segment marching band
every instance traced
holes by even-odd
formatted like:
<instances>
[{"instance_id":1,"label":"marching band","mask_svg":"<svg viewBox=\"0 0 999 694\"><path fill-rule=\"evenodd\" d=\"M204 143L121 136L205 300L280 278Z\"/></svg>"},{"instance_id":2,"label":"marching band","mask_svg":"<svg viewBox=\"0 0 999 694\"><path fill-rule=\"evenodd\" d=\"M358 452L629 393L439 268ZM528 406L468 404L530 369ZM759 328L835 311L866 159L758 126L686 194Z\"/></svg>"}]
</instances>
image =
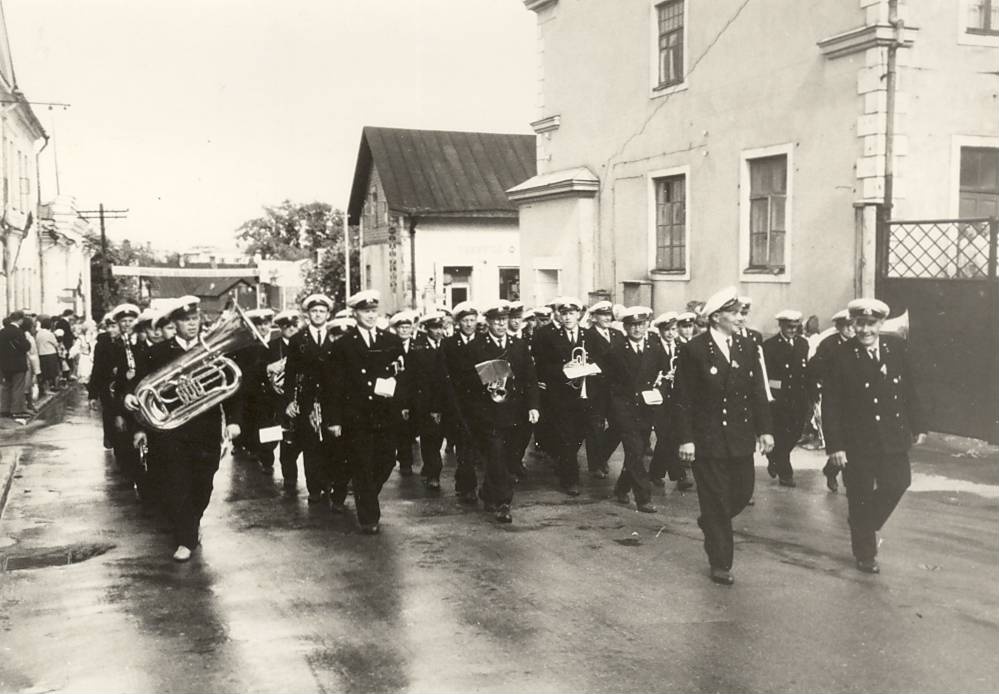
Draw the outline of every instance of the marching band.
<instances>
[{"instance_id":1,"label":"marching band","mask_svg":"<svg viewBox=\"0 0 999 694\"><path fill-rule=\"evenodd\" d=\"M285 494L297 497L299 453L310 505L326 501L333 513L344 513L351 493L360 530L367 535L380 532L379 492L397 465L402 476L414 475L414 445L419 444L420 473L427 494L440 494L445 453L454 452L454 492L462 504L482 505L500 523L512 523L514 487L527 471L524 460L529 443L554 466L561 491L570 496L580 495L579 450L584 448L590 477L607 478L611 454L622 444L625 458L612 494L617 502L654 514L653 488L672 480L680 493L696 487L710 579L725 586L734 583L732 519L753 501L755 452L768 456L767 471L785 487L795 486L790 454L814 413L821 413L829 459L824 471L831 492L841 471L846 481L853 548L860 570L877 572L875 536L908 485L908 448L925 430L903 341L879 333L889 309L880 302L860 299L833 317L837 330L822 342L811 361L797 310L777 313L777 333L767 340L746 325L752 300L726 288L708 299L700 311L665 312L653 320L652 309L560 297L541 308L503 301L479 308L467 302L421 314L407 309L385 318L377 290L358 291L337 314L333 299L318 293L306 297L299 312L231 308L205 330L197 297L181 297L151 311L127 303L109 311L96 350L88 398L103 411L106 447L112 448L120 472L143 500L159 503L174 526L175 561L187 561L200 544L200 524L226 442L272 475L277 448Z\"/></svg>"}]
</instances>

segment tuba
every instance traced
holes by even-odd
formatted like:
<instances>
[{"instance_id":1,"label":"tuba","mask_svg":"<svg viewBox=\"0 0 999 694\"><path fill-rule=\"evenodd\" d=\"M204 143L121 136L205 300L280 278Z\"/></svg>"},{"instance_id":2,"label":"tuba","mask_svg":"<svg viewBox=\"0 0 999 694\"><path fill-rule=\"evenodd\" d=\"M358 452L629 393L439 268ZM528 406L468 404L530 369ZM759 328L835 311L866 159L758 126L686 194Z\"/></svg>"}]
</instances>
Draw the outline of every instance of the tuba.
<instances>
[{"instance_id":1,"label":"tuba","mask_svg":"<svg viewBox=\"0 0 999 694\"><path fill-rule=\"evenodd\" d=\"M138 384L130 408L136 410L142 421L152 428L163 431L176 429L235 394L242 380L242 374L235 362L225 356L257 342L264 344L264 340L236 303L232 303L231 310L227 309L216 323L205 334L198 336L199 344L177 359L147 376Z\"/></svg>"},{"instance_id":2,"label":"tuba","mask_svg":"<svg viewBox=\"0 0 999 694\"><path fill-rule=\"evenodd\" d=\"M479 363L475 365L480 381L486 388L492 401L496 403L501 403L506 401L508 395L507 384L509 379L512 375L512 370L508 361L501 359L496 359Z\"/></svg>"}]
</instances>

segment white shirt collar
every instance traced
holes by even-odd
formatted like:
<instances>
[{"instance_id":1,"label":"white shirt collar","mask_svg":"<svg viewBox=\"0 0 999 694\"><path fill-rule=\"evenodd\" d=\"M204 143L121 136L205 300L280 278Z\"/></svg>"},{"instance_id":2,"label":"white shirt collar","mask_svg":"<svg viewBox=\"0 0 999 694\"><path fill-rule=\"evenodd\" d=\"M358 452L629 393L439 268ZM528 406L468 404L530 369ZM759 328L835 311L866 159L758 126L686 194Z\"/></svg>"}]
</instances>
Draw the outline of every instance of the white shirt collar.
<instances>
[{"instance_id":1,"label":"white shirt collar","mask_svg":"<svg viewBox=\"0 0 999 694\"><path fill-rule=\"evenodd\" d=\"M727 360L730 359L729 340L732 338L712 326L709 330L713 340Z\"/></svg>"},{"instance_id":2,"label":"white shirt collar","mask_svg":"<svg viewBox=\"0 0 999 694\"><path fill-rule=\"evenodd\" d=\"M188 342L178 335L175 335L175 339L178 344L186 351L187 351L194 347L197 342L197 337Z\"/></svg>"}]
</instances>

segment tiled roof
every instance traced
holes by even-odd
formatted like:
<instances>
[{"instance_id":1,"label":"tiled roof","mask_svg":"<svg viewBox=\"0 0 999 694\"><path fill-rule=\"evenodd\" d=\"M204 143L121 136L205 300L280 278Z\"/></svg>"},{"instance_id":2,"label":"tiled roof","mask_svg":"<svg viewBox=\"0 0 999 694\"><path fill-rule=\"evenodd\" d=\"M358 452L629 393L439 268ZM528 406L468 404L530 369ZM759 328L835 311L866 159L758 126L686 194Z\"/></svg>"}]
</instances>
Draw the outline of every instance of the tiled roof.
<instances>
[{"instance_id":1,"label":"tiled roof","mask_svg":"<svg viewBox=\"0 0 999 694\"><path fill-rule=\"evenodd\" d=\"M534 176L536 172L535 135L399 129L367 126L363 129L350 198L349 211L350 223L355 225L363 210L367 184L372 165L377 168L389 209L395 213L430 216L516 217L518 207L507 198L506 190Z\"/></svg>"}]
</instances>

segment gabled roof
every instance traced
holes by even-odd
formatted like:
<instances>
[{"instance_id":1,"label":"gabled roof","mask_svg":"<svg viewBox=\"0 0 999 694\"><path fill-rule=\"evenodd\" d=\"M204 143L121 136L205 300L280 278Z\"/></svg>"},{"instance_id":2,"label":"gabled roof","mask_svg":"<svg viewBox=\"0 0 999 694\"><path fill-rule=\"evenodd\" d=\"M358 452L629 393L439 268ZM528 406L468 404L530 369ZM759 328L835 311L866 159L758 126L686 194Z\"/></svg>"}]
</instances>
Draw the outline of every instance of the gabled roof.
<instances>
[{"instance_id":1,"label":"gabled roof","mask_svg":"<svg viewBox=\"0 0 999 694\"><path fill-rule=\"evenodd\" d=\"M365 126L363 130L355 170L348 209L350 224L357 224L367 195L367 183L373 165L377 169L389 209L395 213L433 217L517 217L517 206L508 199L506 190L534 176L536 172L535 135L399 129Z\"/></svg>"},{"instance_id":2,"label":"gabled roof","mask_svg":"<svg viewBox=\"0 0 999 694\"><path fill-rule=\"evenodd\" d=\"M255 286L244 277L219 276L217 277L156 277L149 280L155 293L160 297L179 297L187 295L192 295L204 298L209 297L218 297L229 291L238 284L242 283L248 286Z\"/></svg>"}]
</instances>

